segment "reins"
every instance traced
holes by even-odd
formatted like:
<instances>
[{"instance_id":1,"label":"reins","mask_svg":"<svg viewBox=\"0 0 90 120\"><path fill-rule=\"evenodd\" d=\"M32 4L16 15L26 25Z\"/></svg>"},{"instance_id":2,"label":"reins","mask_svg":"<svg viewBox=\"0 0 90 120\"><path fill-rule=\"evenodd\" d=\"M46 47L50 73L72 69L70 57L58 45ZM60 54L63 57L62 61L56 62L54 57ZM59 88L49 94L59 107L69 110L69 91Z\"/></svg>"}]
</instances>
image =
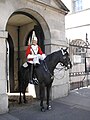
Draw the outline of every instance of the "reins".
<instances>
[{"instance_id":1,"label":"reins","mask_svg":"<svg viewBox=\"0 0 90 120\"><path fill-rule=\"evenodd\" d=\"M57 80L58 78L50 72L44 59L44 63L43 66L44 70L50 74L51 78L52 79L56 78ZM54 68L56 69L59 69L59 71L62 71L65 67L61 68L62 69L58 68ZM60 78L61 80L64 76L64 74L62 78ZM65 72L64 71L64 73L65 73Z\"/></svg>"},{"instance_id":2,"label":"reins","mask_svg":"<svg viewBox=\"0 0 90 120\"><path fill-rule=\"evenodd\" d=\"M44 60L44 65L43 66L45 71L49 73L51 77L51 79L54 79L54 75L52 75L48 68L46 63L44 59L43 62Z\"/></svg>"}]
</instances>

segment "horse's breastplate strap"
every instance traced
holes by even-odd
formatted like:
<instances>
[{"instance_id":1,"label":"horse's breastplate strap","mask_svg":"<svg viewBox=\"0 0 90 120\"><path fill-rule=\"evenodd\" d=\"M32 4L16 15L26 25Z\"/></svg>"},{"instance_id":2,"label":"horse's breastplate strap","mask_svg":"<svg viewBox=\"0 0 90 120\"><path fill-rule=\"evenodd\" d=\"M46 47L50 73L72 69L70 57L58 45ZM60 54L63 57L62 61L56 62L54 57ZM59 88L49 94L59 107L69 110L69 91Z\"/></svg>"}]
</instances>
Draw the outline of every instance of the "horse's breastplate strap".
<instances>
[{"instance_id":1,"label":"horse's breastplate strap","mask_svg":"<svg viewBox=\"0 0 90 120\"><path fill-rule=\"evenodd\" d=\"M44 62L43 66L45 71L48 73L49 73L49 74L52 80L53 78L54 80L54 75L51 74L49 70L45 61Z\"/></svg>"}]
</instances>

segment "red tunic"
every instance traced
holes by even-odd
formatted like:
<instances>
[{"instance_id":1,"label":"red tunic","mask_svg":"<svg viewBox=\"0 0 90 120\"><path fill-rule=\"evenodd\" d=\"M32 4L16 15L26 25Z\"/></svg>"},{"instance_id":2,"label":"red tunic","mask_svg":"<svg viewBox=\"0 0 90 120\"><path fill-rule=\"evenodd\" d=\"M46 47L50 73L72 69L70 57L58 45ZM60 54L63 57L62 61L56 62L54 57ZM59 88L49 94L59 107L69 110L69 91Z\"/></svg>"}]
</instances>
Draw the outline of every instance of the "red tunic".
<instances>
[{"instance_id":1,"label":"red tunic","mask_svg":"<svg viewBox=\"0 0 90 120\"><path fill-rule=\"evenodd\" d=\"M30 44L26 50L26 58L29 54L32 55L32 49ZM40 47L38 45L38 49L37 54L38 54L42 55L43 53ZM31 61L34 60L32 59L34 58L31 58L27 60Z\"/></svg>"}]
</instances>

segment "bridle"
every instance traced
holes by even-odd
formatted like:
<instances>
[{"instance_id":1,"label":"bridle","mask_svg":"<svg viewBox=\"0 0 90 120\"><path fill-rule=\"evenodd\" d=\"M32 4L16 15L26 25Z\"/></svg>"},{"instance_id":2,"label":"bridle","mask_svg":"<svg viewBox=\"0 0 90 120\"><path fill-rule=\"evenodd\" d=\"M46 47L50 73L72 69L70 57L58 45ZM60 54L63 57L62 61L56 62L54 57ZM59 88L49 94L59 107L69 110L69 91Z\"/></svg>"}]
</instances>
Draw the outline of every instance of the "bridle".
<instances>
[{"instance_id":1,"label":"bridle","mask_svg":"<svg viewBox=\"0 0 90 120\"><path fill-rule=\"evenodd\" d=\"M55 78L58 79L58 78L56 78L56 76L50 72L46 63L45 60L43 60L44 62L43 62L44 64L43 64L43 67L45 71L49 74L52 80ZM64 69L65 71L70 68L68 67L68 64L66 65L64 63L60 63L61 66L63 66L62 68L54 68L59 70L59 72L62 71ZM63 51L62 53L63 54L63 57L65 57L66 54L67 54L67 51L65 50L65 52L63 51L63 49L61 51ZM64 77L64 74L62 78ZM64 73L65 74L65 72ZM64 59L64 58L63 58ZM67 68L67 69L66 69ZM59 79L60 79L60 78Z\"/></svg>"},{"instance_id":2,"label":"bridle","mask_svg":"<svg viewBox=\"0 0 90 120\"><path fill-rule=\"evenodd\" d=\"M54 78L58 79L55 75L50 72L45 61L46 60L42 60L44 61L43 67L46 72L49 73L50 76L53 81ZM63 69L66 70L64 68L66 67L60 64L62 63L59 64L64 67L62 68L54 68L59 70L59 72L63 70ZM64 74L62 78L58 78L61 79L64 77ZM65 72L64 73L65 75Z\"/></svg>"}]
</instances>

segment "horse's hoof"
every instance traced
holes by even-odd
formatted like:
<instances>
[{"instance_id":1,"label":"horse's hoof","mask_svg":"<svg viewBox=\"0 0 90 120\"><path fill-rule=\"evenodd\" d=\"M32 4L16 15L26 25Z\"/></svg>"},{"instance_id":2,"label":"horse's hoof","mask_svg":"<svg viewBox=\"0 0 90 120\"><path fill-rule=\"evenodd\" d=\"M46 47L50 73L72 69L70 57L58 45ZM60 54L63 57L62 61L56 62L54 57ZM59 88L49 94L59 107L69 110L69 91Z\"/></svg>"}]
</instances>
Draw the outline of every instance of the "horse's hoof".
<instances>
[{"instance_id":1,"label":"horse's hoof","mask_svg":"<svg viewBox=\"0 0 90 120\"><path fill-rule=\"evenodd\" d=\"M45 112L45 108L43 106L41 109L42 112Z\"/></svg>"},{"instance_id":2,"label":"horse's hoof","mask_svg":"<svg viewBox=\"0 0 90 120\"><path fill-rule=\"evenodd\" d=\"M27 101L26 99L24 102L25 104L29 102Z\"/></svg>"},{"instance_id":3,"label":"horse's hoof","mask_svg":"<svg viewBox=\"0 0 90 120\"><path fill-rule=\"evenodd\" d=\"M51 110L51 106L47 106L47 110Z\"/></svg>"},{"instance_id":4,"label":"horse's hoof","mask_svg":"<svg viewBox=\"0 0 90 120\"><path fill-rule=\"evenodd\" d=\"M20 102L19 100L18 104L22 104L21 100Z\"/></svg>"}]
</instances>

